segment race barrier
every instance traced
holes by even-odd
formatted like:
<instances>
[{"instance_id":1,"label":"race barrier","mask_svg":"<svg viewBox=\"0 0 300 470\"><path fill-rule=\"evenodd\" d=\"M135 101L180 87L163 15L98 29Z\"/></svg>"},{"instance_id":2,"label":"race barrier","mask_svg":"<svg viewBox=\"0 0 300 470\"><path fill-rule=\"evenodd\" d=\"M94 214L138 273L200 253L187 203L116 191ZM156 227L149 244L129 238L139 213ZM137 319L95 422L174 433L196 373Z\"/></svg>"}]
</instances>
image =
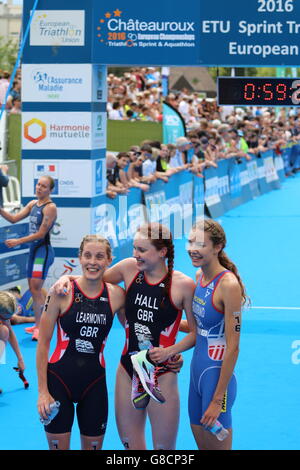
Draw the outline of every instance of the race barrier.
<instances>
[{"instance_id":1,"label":"race barrier","mask_svg":"<svg viewBox=\"0 0 300 470\"><path fill-rule=\"evenodd\" d=\"M56 254L55 262L50 269L46 287L48 287L63 274L78 274L80 270L78 258L78 247L83 236L89 233L100 234L109 239L113 249L113 263L132 255L132 243L137 227L146 221L154 221L163 223L169 226L175 239L187 236L195 220L205 215L215 219L234 208L270 191L281 188L284 174L284 153L289 149L285 149L281 155L269 150L257 157L252 156L251 160L232 158L219 161L217 168L211 167L205 170L203 177L194 175L189 171L180 172L170 177L168 183L158 179L146 193L137 188L132 188L128 194L111 199L104 195L99 196L92 207L78 207L70 219L69 212L62 205L58 194L52 198L58 206L58 219L52 230L51 238ZM3 242L8 238L15 238L26 235L28 228L26 221L19 224L11 225L0 219L0 285L4 288L22 284L26 279L26 261L28 248L24 245L9 250Z\"/></svg>"}]
</instances>

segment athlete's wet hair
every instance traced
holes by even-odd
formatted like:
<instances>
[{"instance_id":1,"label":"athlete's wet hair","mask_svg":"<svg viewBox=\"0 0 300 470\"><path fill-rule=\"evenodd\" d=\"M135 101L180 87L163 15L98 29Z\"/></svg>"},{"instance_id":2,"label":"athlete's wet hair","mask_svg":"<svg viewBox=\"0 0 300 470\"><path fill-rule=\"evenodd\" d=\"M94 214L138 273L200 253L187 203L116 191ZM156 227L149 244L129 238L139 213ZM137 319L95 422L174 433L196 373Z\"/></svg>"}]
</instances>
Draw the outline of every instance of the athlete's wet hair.
<instances>
[{"instance_id":1,"label":"athlete's wet hair","mask_svg":"<svg viewBox=\"0 0 300 470\"><path fill-rule=\"evenodd\" d=\"M102 243L105 246L106 250L107 257L112 260L112 251L111 246L108 240L100 235L93 234L91 235L86 235L82 240L79 250L79 257L82 256L83 251L85 243L94 242Z\"/></svg>"},{"instance_id":2,"label":"athlete's wet hair","mask_svg":"<svg viewBox=\"0 0 300 470\"><path fill-rule=\"evenodd\" d=\"M165 248L167 248L167 252L166 257L168 260L167 268L168 266L168 272L165 281L165 292L167 296L170 292L172 275L174 267L174 246L173 241L172 234L169 229L165 226L161 224L157 223L146 223L138 228L137 232L139 232L148 238L153 246L158 250Z\"/></svg>"},{"instance_id":3,"label":"athlete's wet hair","mask_svg":"<svg viewBox=\"0 0 300 470\"><path fill-rule=\"evenodd\" d=\"M11 293L7 291L0 291L0 319L2 315L3 316L11 316L16 312L17 308L17 302L15 296Z\"/></svg>"},{"instance_id":4,"label":"athlete's wet hair","mask_svg":"<svg viewBox=\"0 0 300 470\"><path fill-rule=\"evenodd\" d=\"M203 231L209 234L209 237L212 242L214 246L221 245L222 247L218 255L219 262L223 266L228 270L234 273L239 283L241 290L243 301L244 304L250 300L246 293L245 287L238 272L236 265L231 261L224 251L226 244L226 235L224 230L220 224L216 221L212 219L202 219L193 226L193 230L198 230Z\"/></svg>"},{"instance_id":5,"label":"athlete's wet hair","mask_svg":"<svg viewBox=\"0 0 300 470\"><path fill-rule=\"evenodd\" d=\"M51 176L47 175L43 175L43 177L47 178L49 182L50 190L54 189L55 185L55 181L54 180Z\"/></svg>"}]
</instances>

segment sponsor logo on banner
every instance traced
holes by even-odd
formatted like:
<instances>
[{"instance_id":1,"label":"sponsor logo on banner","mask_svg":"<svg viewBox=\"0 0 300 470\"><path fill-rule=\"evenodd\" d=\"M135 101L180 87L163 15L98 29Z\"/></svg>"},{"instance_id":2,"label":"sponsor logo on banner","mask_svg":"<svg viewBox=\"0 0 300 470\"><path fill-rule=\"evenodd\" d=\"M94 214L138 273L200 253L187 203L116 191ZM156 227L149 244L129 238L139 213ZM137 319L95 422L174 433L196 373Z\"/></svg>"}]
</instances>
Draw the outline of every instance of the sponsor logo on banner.
<instances>
[{"instance_id":1,"label":"sponsor logo on banner","mask_svg":"<svg viewBox=\"0 0 300 470\"><path fill-rule=\"evenodd\" d=\"M205 185L205 201L208 206L212 206L217 204L221 201L219 193L219 185L218 178L216 175L215 177L209 178L206 180Z\"/></svg>"},{"instance_id":2,"label":"sponsor logo on banner","mask_svg":"<svg viewBox=\"0 0 300 470\"><path fill-rule=\"evenodd\" d=\"M278 180L278 176L274 165L273 157L269 156L271 157L268 157L264 158L264 162L265 172L266 182L269 183L273 181L277 181Z\"/></svg>"},{"instance_id":3,"label":"sponsor logo on banner","mask_svg":"<svg viewBox=\"0 0 300 470\"><path fill-rule=\"evenodd\" d=\"M196 24L192 21L172 21L172 16L166 18L166 21L158 21L155 19L148 21L141 17L134 18L125 11L122 11L118 8L111 8L110 11L103 11L103 15L99 19L95 32L99 44L110 47L129 47L152 48L195 47Z\"/></svg>"},{"instance_id":4,"label":"sponsor logo on banner","mask_svg":"<svg viewBox=\"0 0 300 470\"><path fill-rule=\"evenodd\" d=\"M145 202L147 209L151 222L158 222L160 219L161 221L162 213L160 209L160 206L166 204L166 199L165 192L163 191L159 191L152 194L146 195L145 196Z\"/></svg>"},{"instance_id":5,"label":"sponsor logo on banner","mask_svg":"<svg viewBox=\"0 0 300 470\"><path fill-rule=\"evenodd\" d=\"M85 42L85 10L36 10L33 17L30 29L30 46L84 46Z\"/></svg>"},{"instance_id":6,"label":"sponsor logo on banner","mask_svg":"<svg viewBox=\"0 0 300 470\"><path fill-rule=\"evenodd\" d=\"M48 275L46 281L46 288L48 288L58 279L63 275L76 275L81 273L80 264L78 258L74 259L75 258L64 258L56 257L54 262L52 266L50 267Z\"/></svg>"},{"instance_id":7,"label":"sponsor logo on banner","mask_svg":"<svg viewBox=\"0 0 300 470\"><path fill-rule=\"evenodd\" d=\"M101 160L97 160L95 163L95 169L94 173L95 177L95 190L94 192L96 196L103 194L105 190L106 169L105 163L105 159Z\"/></svg>"},{"instance_id":8,"label":"sponsor logo on banner","mask_svg":"<svg viewBox=\"0 0 300 470\"><path fill-rule=\"evenodd\" d=\"M106 66L98 65L93 65L93 101L98 102L106 102L107 100L107 70Z\"/></svg>"},{"instance_id":9,"label":"sponsor logo on banner","mask_svg":"<svg viewBox=\"0 0 300 470\"><path fill-rule=\"evenodd\" d=\"M79 208L77 207L75 211L71 208L60 207L58 213L58 217L51 232L51 243L54 248L78 248L83 237L89 232L90 222L90 209L86 208Z\"/></svg>"},{"instance_id":10,"label":"sponsor logo on banner","mask_svg":"<svg viewBox=\"0 0 300 470\"><path fill-rule=\"evenodd\" d=\"M42 140L46 138L47 134L46 125L44 122L39 119L35 118L34 118L24 123L24 138L33 143L34 144L38 143Z\"/></svg>"},{"instance_id":11,"label":"sponsor logo on banner","mask_svg":"<svg viewBox=\"0 0 300 470\"><path fill-rule=\"evenodd\" d=\"M34 149L37 150L42 149L49 150L62 149L73 150L91 149L91 138L92 134L91 129L91 120L90 113L86 112L48 112L37 112L33 114L32 112L22 112L23 128L23 149L28 150Z\"/></svg>"},{"instance_id":12,"label":"sponsor logo on banner","mask_svg":"<svg viewBox=\"0 0 300 470\"><path fill-rule=\"evenodd\" d=\"M70 102L89 102L91 94L92 68L91 64L42 64L38 65L24 64L22 68L23 85L22 90L22 101L31 102L51 102L55 101Z\"/></svg>"},{"instance_id":13,"label":"sponsor logo on banner","mask_svg":"<svg viewBox=\"0 0 300 470\"><path fill-rule=\"evenodd\" d=\"M107 116L106 112L101 112L103 113L93 113L93 124L92 141L92 145L93 149L99 148L105 148L106 146L106 135L107 137L106 126Z\"/></svg>"},{"instance_id":14,"label":"sponsor logo on banner","mask_svg":"<svg viewBox=\"0 0 300 470\"><path fill-rule=\"evenodd\" d=\"M92 173L93 161L89 160L72 160L67 159L63 160L42 161L32 160L24 160L22 163L22 181L23 197L30 197L34 196L37 181L43 176L47 175L52 177L55 183L55 186L51 194L57 197L83 197L87 198L92 197ZM82 175L86 175L83 180ZM104 176L101 174L102 180Z\"/></svg>"}]
</instances>

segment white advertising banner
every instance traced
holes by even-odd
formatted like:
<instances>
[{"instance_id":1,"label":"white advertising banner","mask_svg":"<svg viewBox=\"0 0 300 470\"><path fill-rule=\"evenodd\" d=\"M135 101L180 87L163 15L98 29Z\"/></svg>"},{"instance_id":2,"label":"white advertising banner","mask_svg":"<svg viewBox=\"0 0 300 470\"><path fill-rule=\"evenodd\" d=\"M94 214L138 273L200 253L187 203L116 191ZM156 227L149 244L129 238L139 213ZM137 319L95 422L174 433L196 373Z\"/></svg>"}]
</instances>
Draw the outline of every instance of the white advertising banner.
<instances>
[{"instance_id":1,"label":"white advertising banner","mask_svg":"<svg viewBox=\"0 0 300 470\"><path fill-rule=\"evenodd\" d=\"M30 46L85 46L85 10L35 10L30 28Z\"/></svg>"},{"instance_id":2,"label":"white advertising banner","mask_svg":"<svg viewBox=\"0 0 300 470\"><path fill-rule=\"evenodd\" d=\"M75 207L68 208L58 207L58 216L54 226L51 232L51 243L53 247L62 248L79 248L82 238L86 235L90 233L91 227L91 208L81 208Z\"/></svg>"},{"instance_id":3,"label":"white advertising banner","mask_svg":"<svg viewBox=\"0 0 300 470\"><path fill-rule=\"evenodd\" d=\"M92 128L92 118L93 114L88 112L32 112L22 112L22 127L23 131L22 138L22 146L23 150L92 150L92 141L94 149L97 142L101 143L100 137L96 137L100 131L96 131L96 136L93 135ZM103 138L103 142L106 141L106 127L104 121L102 125L99 121L98 126L103 125L103 133L105 133L105 139L102 133Z\"/></svg>"},{"instance_id":4,"label":"white advertising banner","mask_svg":"<svg viewBox=\"0 0 300 470\"><path fill-rule=\"evenodd\" d=\"M23 64L22 69L22 102L90 102L92 98L92 64Z\"/></svg>"},{"instance_id":5,"label":"white advertising banner","mask_svg":"<svg viewBox=\"0 0 300 470\"><path fill-rule=\"evenodd\" d=\"M34 197L36 184L39 178L45 175L51 176L55 182L55 187L51 194L55 197L91 198L96 190L92 185L93 178L92 173L97 161L85 160L28 160L22 160L22 188L24 197ZM103 177L102 172L102 167L98 170L100 182ZM103 182L100 189L103 191Z\"/></svg>"}]
</instances>

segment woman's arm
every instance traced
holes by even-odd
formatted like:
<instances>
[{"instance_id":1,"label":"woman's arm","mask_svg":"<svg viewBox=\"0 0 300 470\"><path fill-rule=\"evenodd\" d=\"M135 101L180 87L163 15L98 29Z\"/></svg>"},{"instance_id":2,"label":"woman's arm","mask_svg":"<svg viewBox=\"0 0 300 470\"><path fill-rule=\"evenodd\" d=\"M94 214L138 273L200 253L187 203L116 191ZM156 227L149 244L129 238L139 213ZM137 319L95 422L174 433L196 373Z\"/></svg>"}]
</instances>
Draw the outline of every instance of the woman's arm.
<instances>
[{"instance_id":1,"label":"woman's arm","mask_svg":"<svg viewBox=\"0 0 300 470\"><path fill-rule=\"evenodd\" d=\"M48 414L50 413L50 404L56 400L49 393L47 382L47 372L49 348L57 318L58 318L60 311L61 298L49 291L46 300L40 324L38 345L37 349L36 360L38 379L38 411L41 417L46 419Z\"/></svg>"},{"instance_id":2,"label":"woman's arm","mask_svg":"<svg viewBox=\"0 0 300 470\"><path fill-rule=\"evenodd\" d=\"M189 278L187 276L185 281L180 283L183 294L182 305L185 311L187 319L189 333L185 336L182 340L175 344L166 348L154 348L149 351L150 358L155 362L161 363L166 361L172 357L191 348L195 345L196 339L196 325L192 311L192 304L195 286L194 282Z\"/></svg>"},{"instance_id":3,"label":"woman's arm","mask_svg":"<svg viewBox=\"0 0 300 470\"><path fill-rule=\"evenodd\" d=\"M230 380L232 376L239 352L239 346L241 322L241 311L242 299L240 287L236 278L228 277L223 279L220 285L220 291L224 305L225 325L226 349L223 360L219 379L211 402L204 414L202 418L201 423L205 425L212 426L215 422L221 412L223 400L225 394Z\"/></svg>"},{"instance_id":4,"label":"woman's arm","mask_svg":"<svg viewBox=\"0 0 300 470\"><path fill-rule=\"evenodd\" d=\"M3 323L8 327L9 331L9 336L8 340L12 348L16 355L18 362L18 368L22 371L24 371L25 367L24 361L20 349L17 338L11 325L11 323L9 320Z\"/></svg>"},{"instance_id":5,"label":"woman's arm","mask_svg":"<svg viewBox=\"0 0 300 470\"><path fill-rule=\"evenodd\" d=\"M109 290L110 302L113 313L113 314L117 314L119 320L123 327L125 326L125 320L126 322L125 313L125 308L124 310L125 302L125 293L124 289L119 286L111 284L107 284L107 286Z\"/></svg>"},{"instance_id":6,"label":"woman's arm","mask_svg":"<svg viewBox=\"0 0 300 470\"><path fill-rule=\"evenodd\" d=\"M103 279L105 281L114 284L118 284L124 281L125 282L132 278L137 270L136 266L136 262L134 258L127 258L117 263L113 266L107 269L104 274Z\"/></svg>"},{"instance_id":7,"label":"woman's arm","mask_svg":"<svg viewBox=\"0 0 300 470\"><path fill-rule=\"evenodd\" d=\"M4 219L13 224L27 217L30 213L31 209L33 205L36 201L30 201L27 205L16 214L12 214L9 212L0 207L0 214Z\"/></svg>"},{"instance_id":8,"label":"woman's arm","mask_svg":"<svg viewBox=\"0 0 300 470\"><path fill-rule=\"evenodd\" d=\"M49 231L51 227L57 216L57 210L55 204L48 204L50 205L44 208L43 217L41 225L37 232L27 236L16 239L9 239L5 241L6 245L11 248L16 246L20 244L28 243L44 238Z\"/></svg>"}]
</instances>

